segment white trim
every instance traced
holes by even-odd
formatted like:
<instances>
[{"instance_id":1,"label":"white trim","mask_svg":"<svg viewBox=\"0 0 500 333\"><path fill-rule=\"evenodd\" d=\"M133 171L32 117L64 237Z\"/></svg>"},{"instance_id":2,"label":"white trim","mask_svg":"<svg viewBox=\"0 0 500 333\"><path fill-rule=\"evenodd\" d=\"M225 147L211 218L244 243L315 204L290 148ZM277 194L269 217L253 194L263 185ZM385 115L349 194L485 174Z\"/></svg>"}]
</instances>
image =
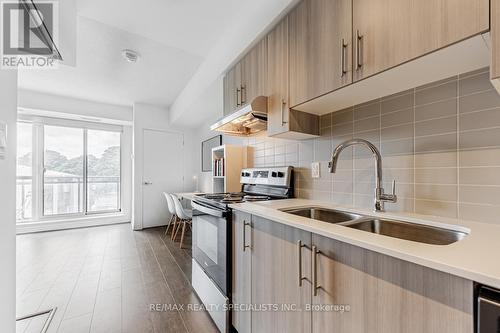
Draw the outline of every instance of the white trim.
<instances>
[{"instance_id":1,"label":"white trim","mask_svg":"<svg viewBox=\"0 0 500 333\"><path fill-rule=\"evenodd\" d=\"M128 200L130 193L124 193L126 187L128 186L125 172L127 167L125 158L123 158L127 143L125 140L127 135L124 127L120 126L104 124L95 124L79 121L41 117L22 116L18 118L18 122L25 122L27 118L32 120L32 132L33 136L32 145L33 158L32 165L32 191L33 195L32 212L32 220L17 220L16 224L19 232L23 233L28 232L35 232L61 229L60 224L67 228L82 227L103 224L111 224L106 221L113 215L127 216L114 223L119 223L130 222L130 210ZM119 210L110 212L89 212L85 213L86 207L86 192L84 191L83 212L73 214L43 215L44 163L44 125L51 126L59 126L79 128L84 130L83 145L84 143L84 158L86 158L86 134L88 130L102 130L119 133L120 135L120 173ZM92 220L91 224L83 223L76 223L72 221L83 221L87 219ZM67 225L61 222L70 222ZM83 163L84 169L87 163ZM86 170L83 169L85 177Z\"/></svg>"},{"instance_id":2,"label":"white trim","mask_svg":"<svg viewBox=\"0 0 500 333\"><path fill-rule=\"evenodd\" d=\"M21 222L16 225L16 233L20 234L42 232L77 228L98 226L125 223L130 223L130 217L123 214L110 214L112 215L88 216L77 218L70 218L39 222Z\"/></svg>"},{"instance_id":3,"label":"white trim","mask_svg":"<svg viewBox=\"0 0 500 333\"><path fill-rule=\"evenodd\" d=\"M99 123L88 121L82 120L78 120L66 118L57 118L46 116L34 115L22 114L18 114L18 121L22 122L26 122L39 123L44 125L57 126L79 128L89 129L94 130L101 130L117 132L123 132L123 127L125 126L120 125L105 123Z\"/></svg>"},{"instance_id":4,"label":"white trim","mask_svg":"<svg viewBox=\"0 0 500 333\"><path fill-rule=\"evenodd\" d=\"M18 115L26 116L43 117L72 120L87 122L95 123L99 123L123 126L133 126L133 121L120 120L109 118L100 117L86 116L76 114L45 110L39 109L18 107Z\"/></svg>"}]
</instances>

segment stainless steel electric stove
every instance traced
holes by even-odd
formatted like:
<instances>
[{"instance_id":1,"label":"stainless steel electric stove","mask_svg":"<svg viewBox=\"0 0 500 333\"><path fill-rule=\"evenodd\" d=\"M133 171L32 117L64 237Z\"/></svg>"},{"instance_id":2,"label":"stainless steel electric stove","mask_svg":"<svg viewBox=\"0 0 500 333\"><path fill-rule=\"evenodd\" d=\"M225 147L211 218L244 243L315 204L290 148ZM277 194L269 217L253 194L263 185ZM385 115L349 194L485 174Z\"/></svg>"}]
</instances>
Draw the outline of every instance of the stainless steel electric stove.
<instances>
[{"instance_id":1,"label":"stainless steel electric stove","mask_svg":"<svg viewBox=\"0 0 500 333\"><path fill-rule=\"evenodd\" d=\"M221 332L228 332L230 328L230 313L227 308L231 301L231 247L232 214L229 205L233 203L273 200L292 198L294 193L293 167L271 167L261 168L243 169L240 176L241 192L231 193L201 194L195 196L192 202L193 210L193 239L192 248L193 256L192 283L193 287L204 304Z\"/></svg>"}]
</instances>

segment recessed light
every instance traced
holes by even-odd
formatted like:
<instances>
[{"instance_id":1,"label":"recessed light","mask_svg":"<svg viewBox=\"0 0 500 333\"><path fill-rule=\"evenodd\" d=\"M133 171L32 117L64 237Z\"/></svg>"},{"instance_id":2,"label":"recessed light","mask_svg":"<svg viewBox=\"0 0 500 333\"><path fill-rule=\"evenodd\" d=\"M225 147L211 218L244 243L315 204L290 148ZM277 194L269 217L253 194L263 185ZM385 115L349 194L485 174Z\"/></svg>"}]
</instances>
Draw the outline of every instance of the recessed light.
<instances>
[{"instance_id":1,"label":"recessed light","mask_svg":"<svg viewBox=\"0 0 500 333\"><path fill-rule=\"evenodd\" d=\"M136 51L129 49L125 49L123 50L122 51L122 55L124 59L131 63L133 63L137 62L140 57L140 54Z\"/></svg>"}]
</instances>

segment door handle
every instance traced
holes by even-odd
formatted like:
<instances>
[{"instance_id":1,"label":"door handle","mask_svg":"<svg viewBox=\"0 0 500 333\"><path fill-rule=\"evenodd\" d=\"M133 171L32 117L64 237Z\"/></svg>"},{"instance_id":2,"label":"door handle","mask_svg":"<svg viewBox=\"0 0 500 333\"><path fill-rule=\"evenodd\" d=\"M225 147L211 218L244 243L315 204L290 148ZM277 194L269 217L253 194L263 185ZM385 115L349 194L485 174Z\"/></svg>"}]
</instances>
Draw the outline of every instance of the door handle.
<instances>
[{"instance_id":1,"label":"door handle","mask_svg":"<svg viewBox=\"0 0 500 333\"><path fill-rule=\"evenodd\" d=\"M144 183L143 181L143 185L151 185L154 183L145 181Z\"/></svg>"},{"instance_id":2,"label":"door handle","mask_svg":"<svg viewBox=\"0 0 500 333\"><path fill-rule=\"evenodd\" d=\"M251 245L246 245L246 227L251 225L248 221L247 223L244 219L243 224L243 252L245 252L246 248L251 248Z\"/></svg>"},{"instance_id":3,"label":"door handle","mask_svg":"<svg viewBox=\"0 0 500 333\"><path fill-rule=\"evenodd\" d=\"M285 99L282 99L281 104L281 126L284 126L284 124L288 123L284 121L284 110L286 106L287 102L286 103Z\"/></svg>"},{"instance_id":4,"label":"door handle","mask_svg":"<svg viewBox=\"0 0 500 333\"><path fill-rule=\"evenodd\" d=\"M359 30L357 30L356 33L356 70L358 70L363 66L363 62L362 43L364 36L360 34Z\"/></svg>"},{"instance_id":5,"label":"door handle","mask_svg":"<svg viewBox=\"0 0 500 333\"><path fill-rule=\"evenodd\" d=\"M317 257L320 252L317 248L316 246L312 246L312 272L313 292L313 296L317 296L318 292L317 292L319 288L321 288L318 284L317 279L318 281L317 272Z\"/></svg>"},{"instance_id":6,"label":"door handle","mask_svg":"<svg viewBox=\"0 0 500 333\"><path fill-rule=\"evenodd\" d=\"M298 283L299 287L302 287L302 281L306 279L306 278L302 276L302 248L307 246L303 244L301 240L298 240L297 242L298 260Z\"/></svg>"},{"instance_id":7,"label":"door handle","mask_svg":"<svg viewBox=\"0 0 500 333\"><path fill-rule=\"evenodd\" d=\"M240 101L241 99L241 104L239 105L242 105L246 103L247 101L247 95L246 86L243 86L242 84L241 89L241 96ZM244 96L244 100L243 97L243 95ZM243 94L244 91L244 95Z\"/></svg>"},{"instance_id":8,"label":"door handle","mask_svg":"<svg viewBox=\"0 0 500 333\"><path fill-rule=\"evenodd\" d=\"M238 108L241 104L240 103L240 95L241 91L238 87L236 90L236 105Z\"/></svg>"},{"instance_id":9,"label":"door handle","mask_svg":"<svg viewBox=\"0 0 500 333\"><path fill-rule=\"evenodd\" d=\"M341 71L341 78L343 78L347 72L346 65L346 50L348 45L346 44L344 39L342 37L341 42L341 59L340 63Z\"/></svg>"}]
</instances>

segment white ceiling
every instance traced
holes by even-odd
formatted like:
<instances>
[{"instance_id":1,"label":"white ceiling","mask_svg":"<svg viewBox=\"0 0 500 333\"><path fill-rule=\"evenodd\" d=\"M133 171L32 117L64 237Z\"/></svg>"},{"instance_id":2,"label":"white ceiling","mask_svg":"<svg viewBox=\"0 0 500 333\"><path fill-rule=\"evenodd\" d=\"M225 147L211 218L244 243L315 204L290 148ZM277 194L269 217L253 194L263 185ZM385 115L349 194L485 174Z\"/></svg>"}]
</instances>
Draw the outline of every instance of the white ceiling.
<instances>
[{"instance_id":1,"label":"white ceiling","mask_svg":"<svg viewBox=\"0 0 500 333\"><path fill-rule=\"evenodd\" d=\"M76 67L61 66L56 70L21 70L19 76L19 88L89 100L129 106L137 102L170 107L190 82L203 63L212 68L213 73L208 81L212 82L248 45L292 0L145 0L77 0L77 20ZM142 56L135 65L125 61L119 52L126 48L137 50ZM195 126L196 115L189 114L187 124ZM218 59L219 66L213 66L213 60L207 62L208 58ZM202 112L198 107L195 113ZM227 53L223 58L221 52ZM194 101L192 95L189 100Z\"/></svg>"},{"instance_id":2,"label":"white ceiling","mask_svg":"<svg viewBox=\"0 0 500 333\"><path fill-rule=\"evenodd\" d=\"M126 31L137 34L169 46L177 48L202 57L206 54L217 40L220 34L226 29L238 10L247 0L118 0L78 0L77 4L78 14Z\"/></svg>"},{"instance_id":3,"label":"white ceiling","mask_svg":"<svg viewBox=\"0 0 500 333\"><path fill-rule=\"evenodd\" d=\"M79 17L77 21L77 66L73 67L61 65L57 70L20 70L19 81L19 88L84 99L122 105L131 105L137 102L166 106L170 105L194 73L203 59L199 57L178 49L86 18ZM136 63L129 63L122 58L121 49L130 48L138 51L142 58Z\"/></svg>"}]
</instances>

